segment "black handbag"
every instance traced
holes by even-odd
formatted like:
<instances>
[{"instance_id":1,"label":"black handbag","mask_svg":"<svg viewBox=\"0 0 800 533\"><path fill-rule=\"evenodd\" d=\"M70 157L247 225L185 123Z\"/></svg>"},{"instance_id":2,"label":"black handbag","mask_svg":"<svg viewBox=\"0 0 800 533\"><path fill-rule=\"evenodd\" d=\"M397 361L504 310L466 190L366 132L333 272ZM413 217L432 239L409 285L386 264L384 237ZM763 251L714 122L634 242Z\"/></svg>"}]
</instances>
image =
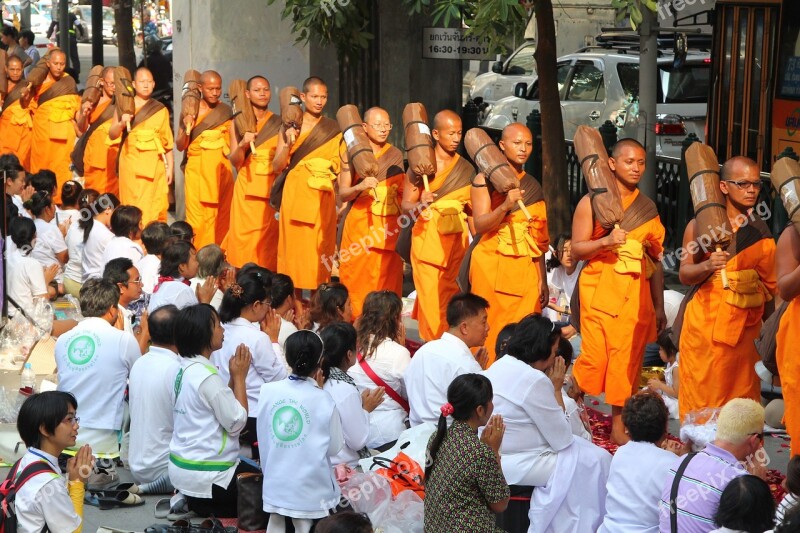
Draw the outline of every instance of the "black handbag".
<instances>
[{"instance_id":1,"label":"black handbag","mask_svg":"<svg viewBox=\"0 0 800 533\"><path fill-rule=\"evenodd\" d=\"M265 530L269 520L269 515L263 511L262 489L263 485L263 473L242 473L237 476L236 482L238 494L237 499L238 521L238 526L240 530L249 531Z\"/></svg>"}]
</instances>

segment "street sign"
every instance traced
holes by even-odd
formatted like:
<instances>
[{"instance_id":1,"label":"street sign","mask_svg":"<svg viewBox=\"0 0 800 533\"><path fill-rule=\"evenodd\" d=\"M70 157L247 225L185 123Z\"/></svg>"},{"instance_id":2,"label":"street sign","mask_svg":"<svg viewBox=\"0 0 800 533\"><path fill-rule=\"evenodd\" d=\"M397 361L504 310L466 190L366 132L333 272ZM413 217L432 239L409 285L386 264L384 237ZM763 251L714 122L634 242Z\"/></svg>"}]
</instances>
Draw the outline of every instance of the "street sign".
<instances>
[{"instance_id":1,"label":"street sign","mask_svg":"<svg viewBox=\"0 0 800 533\"><path fill-rule=\"evenodd\" d=\"M465 35L467 30L458 28L423 28L423 58L436 59L479 60L490 60L495 58L490 52L488 38L480 39L474 36Z\"/></svg>"}]
</instances>

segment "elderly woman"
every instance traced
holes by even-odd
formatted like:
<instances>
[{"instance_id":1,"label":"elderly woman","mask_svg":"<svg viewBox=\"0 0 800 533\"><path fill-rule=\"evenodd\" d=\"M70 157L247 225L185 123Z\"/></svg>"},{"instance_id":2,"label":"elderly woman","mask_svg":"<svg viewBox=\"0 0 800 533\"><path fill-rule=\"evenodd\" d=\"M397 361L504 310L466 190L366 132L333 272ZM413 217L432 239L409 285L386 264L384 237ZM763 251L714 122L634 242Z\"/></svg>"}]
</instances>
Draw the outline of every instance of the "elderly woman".
<instances>
[{"instance_id":1,"label":"elderly woman","mask_svg":"<svg viewBox=\"0 0 800 533\"><path fill-rule=\"evenodd\" d=\"M500 451L503 471L509 485L535 486L530 510L531 532L549 531L561 524L570 524L570 531L596 531L605 516L606 484L611 458L607 452L585 440L573 435L561 392L566 368L563 359L556 356L561 330L550 320L539 315L530 315L519 322L507 347L507 355L496 362L485 372L493 386L495 413L502 416L507 427Z\"/></svg>"}]
</instances>

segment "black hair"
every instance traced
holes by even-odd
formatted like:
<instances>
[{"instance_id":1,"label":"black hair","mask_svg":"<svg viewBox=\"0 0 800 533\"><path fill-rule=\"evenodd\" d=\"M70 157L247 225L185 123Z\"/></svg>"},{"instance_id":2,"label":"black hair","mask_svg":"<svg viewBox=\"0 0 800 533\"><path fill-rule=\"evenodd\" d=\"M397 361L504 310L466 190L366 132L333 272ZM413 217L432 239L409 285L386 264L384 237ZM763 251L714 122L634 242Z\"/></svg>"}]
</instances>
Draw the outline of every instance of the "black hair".
<instances>
[{"instance_id":1,"label":"black hair","mask_svg":"<svg viewBox=\"0 0 800 533\"><path fill-rule=\"evenodd\" d=\"M261 279L267 286L271 288L272 279L274 275L274 273L268 269L252 262L248 262L239 269L236 275L236 279L238 280L239 276L243 276L252 273L258 273Z\"/></svg>"},{"instance_id":2,"label":"black hair","mask_svg":"<svg viewBox=\"0 0 800 533\"><path fill-rule=\"evenodd\" d=\"M348 351L356 352L357 338L356 328L350 323L340 321L331 323L320 331L320 335L324 346L322 364L323 373L326 379L329 377L331 368L336 367L340 367L347 356Z\"/></svg>"},{"instance_id":3,"label":"black hair","mask_svg":"<svg viewBox=\"0 0 800 533\"><path fill-rule=\"evenodd\" d=\"M755 475L745 475L733 478L725 488L720 498L718 507L713 519L717 526L748 533L761 533L772 528L774 524L775 503L768 485L765 481Z\"/></svg>"},{"instance_id":4,"label":"black hair","mask_svg":"<svg viewBox=\"0 0 800 533\"><path fill-rule=\"evenodd\" d=\"M89 280L83 284L79 292L79 297L81 312L84 317L101 317L107 313L109 309L118 305L120 294L118 287L114 284L104 279L95 278Z\"/></svg>"},{"instance_id":5,"label":"black hair","mask_svg":"<svg viewBox=\"0 0 800 533\"><path fill-rule=\"evenodd\" d=\"M775 526L774 533L800 533L800 504L794 504L785 513L782 522Z\"/></svg>"},{"instance_id":6,"label":"black hair","mask_svg":"<svg viewBox=\"0 0 800 533\"><path fill-rule=\"evenodd\" d=\"M351 511L340 512L325 518L318 523L314 530L317 533L373 533L373 527L368 515L364 513L358 513Z\"/></svg>"},{"instance_id":7,"label":"black hair","mask_svg":"<svg viewBox=\"0 0 800 533\"><path fill-rule=\"evenodd\" d=\"M142 212L140 208L130 205L119 205L113 212L110 219L110 224L112 232L118 237L126 237L130 238L133 234L137 233L142 219Z\"/></svg>"},{"instance_id":8,"label":"black hair","mask_svg":"<svg viewBox=\"0 0 800 533\"><path fill-rule=\"evenodd\" d=\"M507 350L508 344L516 328L517 324L518 323L514 322L505 325L500 331L497 336L495 346L495 361L501 358L506 354Z\"/></svg>"},{"instance_id":9,"label":"black hair","mask_svg":"<svg viewBox=\"0 0 800 533\"><path fill-rule=\"evenodd\" d=\"M15 26L3 24L2 30L1 31L2 35L13 38L15 41L18 40L19 33Z\"/></svg>"},{"instance_id":10,"label":"black hair","mask_svg":"<svg viewBox=\"0 0 800 533\"><path fill-rule=\"evenodd\" d=\"M161 255L171 236L171 232L168 224L158 221L154 221L147 224L142 231L141 239L148 254L155 255Z\"/></svg>"},{"instance_id":11,"label":"black hair","mask_svg":"<svg viewBox=\"0 0 800 533\"><path fill-rule=\"evenodd\" d=\"M800 455L795 455L788 462L786 474L786 487L788 492L796 496L800 496Z\"/></svg>"},{"instance_id":12,"label":"black hair","mask_svg":"<svg viewBox=\"0 0 800 533\"><path fill-rule=\"evenodd\" d=\"M219 310L220 318L223 323L228 323L241 316L241 313L244 308L257 302L262 301L268 298L269 293L264 283L256 272L251 272L243 276L239 276L236 281L224 292Z\"/></svg>"},{"instance_id":13,"label":"black hair","mask_svg":"<svg viewBox=\"0 0 800 533\"><path fill-rule=\"evenodd\" d=\"M269 81L264 76L260 75L255 75L253 76L247 80L246 85L246 90L250 90L252 82L257 79L261 79L268 83L269 85Z\"/></svg>"},{"instance_id":14,"label":"black hair","mask_svg":"<svg viewBox=\"0 0 800 533\"><path fill-rule=\"evenodd\" d=\"M46 192L51 195L55 193L57 188L57 180L56 175L53 171L46 169L42 169L31 176L31 184L36 191L41 191Z\"/></svg>"},{"instance_id":15,"label":"black hair","mask_svg":"<svg viewBox=\"0 0 800 533\"><path fill-rule=\"evenodd\" d=\"M670 327L665 329L658 335L656 343L661 348L669 355L667 356L673 357L677 355L678 349L675 344L672 338L673 329Z\"/></svg>"},{"instance_id":16,"label":"black hair","mask_svg":"<svg viewBox=\"0 0 800 533\"><path fill-rule=\"evenodd\" d=\"M548 359L553 346L561 336L561 329L547 318L539 314L532 314L524 318L519 322L511 339L508 344L507 353L528 364Z\"/></svg>"},{"instance_id":17,"label":"black hair","mask_svg":"<svg viewBox=\"0 0 800 533\"><path fill-rule=\"evenodd\" d=\"M487 405L493 397L493 391L491 383L488 378L480 374L468 373L456 377L450 384L447 390L447 401L453 407L452 418L457 421L466 421L471 417L477 407ZM444 414L440 414L437 427L437 431L428 448L429 459L425 474L425 480L429 480L436 463L436 457L447 432L447 421Z\"/></svg>"},{"instance_id":18,"label":"black hair","mask_svg":"<svg viewBox=\"0 0 800 533\"><path fill-rule=\"evenodd\" d=\"M345 305L349 297L349 292L347 288L344 284L338 282L322 283L311 298L310 309L310 319L322 328L332 322L341 320Z\"/></svg>"},{"instance_id":19,"label":"black hair","mask_svg":"<svg viewBox=\"0 0 800 533\"><path fill-rule=\"evenodd\" d=\"M31 45L33 45L35 41L35 33L30 30L22 30L19 34L19 38L26 38Z\"/></svg>"},{"instance_id":20,"label":"black hair","mask_svg":"<svg viewBox=\"0 0 800 533\"><path fill-rule=\"evenodd\" d=\"M310 89L311 86L316 85L322 85L327 87L327 85L322 78L315 76L311 76L304 81L302 87L302 92L307 93Z\"/></svg>"},{"instance_id":21,"label":"black hair","mask_svg":"<svg viewBox=\"0 0 800 533\"><path fill-rule=\"evenodd\" d=\"M387 338L396 342L400 339L402 306L402 301L397 294L389 290L371 292L366 296L362 308L362 312L357 325L359 351L363 354L364 358L368 358L374 355L378 347Z\"/></svg>"},{"instance_id":22,"label":"black hair","mask_svg":"<svg viewBox=\"0 0 800 533\"><path fill-rule=\"evenodd\" d=\"M175 221L170 227L172 235L180 240L191 242L195 236L194 231L191 225L184 221Z\"/></svg>"},{"instance_id":23,"label":"black hair","mask_svg":"<svg viewBox=\"0 0 800 533\"><path fill-rule=\"evenodd\" d=\"M68 415L70 405L77 410L78 404L76 399L71 393L62 391L47 391L31 395L25 400L20 408L17 420L17 430L26 447L40 448L41 444L42 430L49 435L53 435L56 429Z\"/></svg>"},{"instance_id":24,"label":"black hair","mask_svg":"<svg viewBox=\"0 0 800 533\"><path fill-rule=\"evenodd\" d=\"M551 255L551 256L546 262L546 270L549 272L561 266L562 266L561 259L566 243L571 240L571 233L565 233L558 236L556 242L555 251Z\"/></svg>"},{"instance_id":25,"label":"black hair","mask_svg":"<svg viewBox=\"0 0 800 533\"><path fill-rule=\"evenodd\" d=\"M293 373L301 377L308 377L319 367L323 349L323 343L320 337L314 332L307 330L300 330L293 333L286 339L285 346L285 354L287 363L291 368Z\"/></svg>"},{"instance_id":26,"label":"black hair","mask_svg":"<svg viewBox=\"0 0 800 533\"><path fill-rule=\"evenodd\" d=\"M22 251L26 248L30 249L32 241L36 236L36 230L35 223L31 219L24 217L16 217L11 220L9 226L9 235L16 246Z\"/></svg>"},{"instance_id":27,"label":"black hair","mask_svg":"<svg viewBox=\"0 0 800 533\"><path fill-rule=\"evenodd\" d=\"M179 269L180 265L188 263L191 253L195 248L190 242L179 240L173 242L166 247L162 254L160 269L161 276L170 276L175 278L180 277L180 273Z\"/></svg>"},{"instance_id":28,"label":"black hair","mask_svg":"<svg viewBox=\"0 0 800 533\"><path fill-rule=\"evenodd\" d=\"M566 368L569 367L573 360L574 350L571 343L565 338L561 336L558 341L558 345L556 355L564 360Z\"/></svg>"},{"instance_id":29,"label":"black hair","mask_svg":"<svg viewBox=\"0 0 800 533\"><path fill-rule=\"evenodd\" d=\"M616 159L619 155L620 150L627 146L633 146L645 152L644 146L637 140L631 137L620 139L613 147L611 153L611 157Z\"/></svg>"},{"instance_id":30,"label":"black hair","mask_svg":"<svg viewBox=\"0 0 800 533\"><path fill-rule=\"evenodd\" d=\"M170 346L175 344L175 323L179 310L173 303L156 308L153 312L148 314L147 324L151 340L153 344L164 345Z\"/></svg>"},{"instance_id":31,"label":"black hair","mask_svg":"<svg viewBox=\"0 0 800 533\"><path fill-rule=\"evenodd\" d=\"M37 191L24 203L24 207L30 211L36 218L40 217L44 210L53 205L50 193L43 191Z\"/></svg>"},{"instance_id":32,"label":"black hair","mask_svg":"<svg viewBox=\"0 0 800 533\"><path fill-rule=\"evenodd\" d=\"M110 193L99 194L95 189L84 189L79 204L80 208L83 213L79 222L79 226L83 231L83 243L87 242L94 224L94 218L102 213L107 209L114 209L120 205L119 199L114 194Z\"/></svg>"},{"instance_id":33,"label":"black hair","mask_svg":"<svg viewBox=\"0 0 800 533\"><path fill-rule=\"evenodd\" d=\"M17 156L11 153L0 155L0 170L3 174L4 180L15 180L18 178L19 172L25 172L25 168L21 164Z\"/></svg>"},{"instance_id":34,"label":"black hair","mask_svg":"<svg viewBox=\"0 0 800 533\"><path fill-rule=\"evenodd\" d=\"M669 412L661 395L648 390L644 390L630 397L625 401L622 412L622 421L633 441L641 442L656 443L664 437L667 431L667 424L669 420Z\"/></svg>"},{"instance_id":35,"label":"black hair","mask_svg":"<svg viewBox=\"0 0 800 533\"><path fill-rule=\"evenodd\" d=\"M130 258L123 257L119 257L108 262L105 266L103 273L102 278L114 284L115 286L120 283L127 284L130 280L130 276L128 272L134 265Z\"/></svg>"},{"instance_id":36,"label":"black hair","mask_svg":"<svg viewBox=\"0 0 800 533\"><path fill-rule=\"evenodd\" d=\"M79 202L83 189L82 185L78 182L74 180L68 180L62 185L61 192L61 198L62 206L67 207L79 207Z\"/></svg>"},{"instance_id":37,"label":"black hair","mask_svg":"<svg viewBox=\"0 0 800 533\"><path fill-rule=\"evenodd\" d=\"M176 348L181 356L187 358L196 356L211 348L215 322L219 321L219 316L217 312L210 304L196 304L184 308L180 310L174 320L173 334Z\"/></svg>"},{"instance_id":38,"label":"black hair","mask_svg":"<svg viewBox=\"0 0 800 533\"><path fill-rule=\"evenodd\" d=\"M291 277L285 274L277 273L273 275L271 287L271 306L275 309L283 305L287 298L288 298L294 294L295 288Z\"/></svg>"},{"instance_id":39,"label":"black hair","mask_svg":"<svg viewBox=\"0 0 800 533\"><path fill-rule=\"evenodd\" d=\"M452 328L457 326L465 320L479 315L481 311L488 309L489 305L488 301L480 296L470 293L460 293L451 298L447 305L446 314L446 320L449 327Z\"/></svg>"}]
</instances>

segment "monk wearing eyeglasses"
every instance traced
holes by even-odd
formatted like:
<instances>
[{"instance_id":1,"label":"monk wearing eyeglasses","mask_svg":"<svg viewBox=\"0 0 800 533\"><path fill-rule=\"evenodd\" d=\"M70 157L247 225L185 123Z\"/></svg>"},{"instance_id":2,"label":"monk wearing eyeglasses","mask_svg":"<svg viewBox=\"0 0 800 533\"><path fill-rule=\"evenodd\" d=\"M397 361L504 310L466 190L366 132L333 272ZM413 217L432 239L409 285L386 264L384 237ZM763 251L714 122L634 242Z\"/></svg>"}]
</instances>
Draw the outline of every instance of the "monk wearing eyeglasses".
<instances>
[{"instance_id":1,"label":"monk wearing eyeglasses","mask_svg":"<svg viewBox=\"0 0 800 533\"><path fill-rule=\"evenodd\" d=\"M721 407L734 398L749 398L758 401L760 397L760 381L754 370L754 364L760 359L753 342L759 333L763 318L769 314L774 306L772 300L776 290L775 257L776 246L769 229L758 213L756 206L761 186L760 172L756 161L740 156L729 160L722 166L720 188L726 199L726 211L734 234L728 249L723 251L705 250L695 242L702 231L693 218L684 232L683 249L696 252L682 254L680 266L680 282L692 287L686 297L679 343L680 360L679 371L679 408L681 420L686 413L708 407ZM720 272L726 268L730 288L724 289Z\"/></svg>"}]
</instances>

